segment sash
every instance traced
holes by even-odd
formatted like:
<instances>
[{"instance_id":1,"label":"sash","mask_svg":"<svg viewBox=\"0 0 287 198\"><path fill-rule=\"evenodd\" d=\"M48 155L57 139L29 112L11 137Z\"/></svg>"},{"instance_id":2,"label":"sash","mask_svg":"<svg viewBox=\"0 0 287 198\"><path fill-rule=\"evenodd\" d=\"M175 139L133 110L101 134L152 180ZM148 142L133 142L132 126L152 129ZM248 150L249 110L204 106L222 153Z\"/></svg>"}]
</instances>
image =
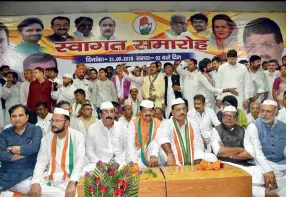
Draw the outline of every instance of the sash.
<instances>
[{"instance_id":1,"label":"sash","mask_svg":"<svg viewBox=\"0 0 287 198\"><path fill-rule=\"evenodd\" d=\"M157 73L154 79L151 81L151 75L149 75L150 86L149 87L149 95L152 96L152 92L155 91L154 83L158 76L158 73Z\"/></svg>"},{"instance_id":2,"label":"sash","mask_svg":"<svg viewBox=\"0 0 287 198\"><path fill-rule=\"evenodd\" d=\"M174 132L174 141L177 151L178 158L180 163L183 165L190 165L193 163L194 159L194 144L193 146L194 138L194 134L193 129L188 120L187 119L187 123L185 125L185 140L182 138L180 131L175 118L173 116L173 121L175 129ZM184 142L183 141L187 142L186 143L186 147L185 149Z\"/></svg>"},{"instance_id":3,"label":"sash","mask_svg":"<svg viewBox=\"0 0 287 198\"><path fill-rule=\"evenodd\" d=\"M136 109L136 114L135 115L138 113L139 109L139 102L137 98L136 101L137 104ZM131 101L130 105L133 110L133 99L131 98L130 97Z\"/></svg>"},{"instance_id":4,"label":"sash","mask_svg":"<svg viewBox=\"0 0 287 198\"><path fill-rule=\"evenodd\" d=\"M61 166L62 171L64 172L62 181L63 180L64 181L71 176L73 169L74 155L74 151L72 139L69 130L67 130L66 133L64 146L62 151L58 151L62 153ZM57 140L57 136L55 133L53 136L51 148L51 154L52 156L50 164L49 175L49 180L52 181L54 180L54 175L56 168L56 150Z\"/></svg>"},{"instance_id":5,"label":"sash","mask_svg":"<svg viewBox=\"0 0 287 198\"><path fill-rule=\"evenodd\" d=\"M116 85L117 93L118 98L121 99L124 97L124 83L125 79L123 76L122 79L121 84L118 76L115 76Z\"/></svg>"},{"instance_id":6,"label":"sash","mask_svg":"<svg viewBox=\"0 0 287 198\"><path fill-rule=\"evenodd\" d=\"M154 121L153 119L150 123L149 130L149 138L145 146L145 148L143 148L142 136L141 127L141 119L138 119L138 136L140 144L141 153L141 157L142 161L143 162L145 166L149 167L148 162L150 160L147 160L147 150L148 152L147 148L149 145L151 141L154 131Z\"/></svg>"}]
</instances>

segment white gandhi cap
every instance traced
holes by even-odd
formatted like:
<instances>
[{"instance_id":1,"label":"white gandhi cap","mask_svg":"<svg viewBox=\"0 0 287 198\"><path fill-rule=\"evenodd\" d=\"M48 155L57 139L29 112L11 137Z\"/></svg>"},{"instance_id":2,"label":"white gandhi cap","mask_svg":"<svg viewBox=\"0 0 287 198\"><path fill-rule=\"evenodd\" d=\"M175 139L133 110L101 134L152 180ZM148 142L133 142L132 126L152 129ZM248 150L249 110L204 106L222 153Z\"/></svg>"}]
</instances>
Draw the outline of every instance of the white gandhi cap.
<instances>
[{"instance_id":1,"label":"white gandhi cap","mask_svg":"<svg viewBox=\"0 0 287 198\"><path fill-rule=\"evenodd\" d=\"M62 77L64 77L68 78L73 79L73 78L72 74L66 73L64 73Z\"/></svg>"},{"instance_id":2,"label":"white gandhi cap","mask_svg":"<svg viewBox=\"0 0 287 198\"><path fill-rule=\"evenodd\" d=\"M55 108L54 110L54 114L60 114L65 115L70 117L69 112L70 111L60 108Z\"/></svg>"},{"instance_id":3,"label":"white gandhi cap","mask_svg":"<svg viewBox=\"0 0 287 198\"><path fill-rule=\"evenodd\" d=\"M264 105L272 105L277 107L278 105L276 104L278 103L272 100L268 99L266 100L261 104Z\"/></svg>"},{"instance_id":4,"label":"white gandhi cap","mask_svg":"<svg viewBox=\"0 0 287 198\"><path fill-rule=\"evenodd\" d=\"M100 107L101 111L103 109L110 109L114 108L113 104L109 101L101 103L101 109Z\"/></svg>"},{"instance_id":5,"label":"white gandhi cap","mask_svg":"<svg viewBox=\"0 0 287 198\"><path fill-rule=\"evenodd\" d=\"M224 108L223 112L237 112L236 108L233 106L228 106Z\"/></svg>"},{"instance_id":6,"label":"white gandhi cap","mask_svg":"<svg viewBox=\"0 0 287 198\"><path fill-rule=\"evenodd\" d=\"M154 105L152 101L148 100L143 100L140 105L141 107L150 108L154 108Z\"/></svg>"},{"instance_id":7,"label":"white gandhi cap","mask_svg":"<svg viewBox=\"0 0 287 198\"><path fill-rule=\"evenodd\" d=\"M172 102L172 105L183 104L185 104L184 100L181 98L176 98L178 99L174 99Z\"/></svg>"}]
</instances>

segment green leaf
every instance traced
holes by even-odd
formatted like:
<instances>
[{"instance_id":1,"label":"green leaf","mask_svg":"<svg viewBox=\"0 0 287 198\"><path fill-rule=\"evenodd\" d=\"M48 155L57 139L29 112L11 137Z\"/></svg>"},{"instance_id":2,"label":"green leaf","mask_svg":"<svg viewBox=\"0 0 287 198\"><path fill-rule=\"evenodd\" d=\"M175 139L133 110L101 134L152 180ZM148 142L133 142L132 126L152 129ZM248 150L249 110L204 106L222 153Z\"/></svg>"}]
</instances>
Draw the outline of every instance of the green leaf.
<instances>
[{"instance_id":1,"label":"green leaf","mask_svg":"<svg viewBox=\"0 0 287 198\"><path fill-rule=\"evenodd\" d=\"M153 171L152 175L155 179L157 176L158 175L154 172Z\"/></svg>"},{"instance_id":2,"label":"green leaf","mask_svg":"<svg viewBox=\"0 0 287 198\"><path fill-rule=\"evenodd\" d=\"M143 173L150 174L152 173L152 169L149 169L147 170Z\"/></svg>"}]
</instances>

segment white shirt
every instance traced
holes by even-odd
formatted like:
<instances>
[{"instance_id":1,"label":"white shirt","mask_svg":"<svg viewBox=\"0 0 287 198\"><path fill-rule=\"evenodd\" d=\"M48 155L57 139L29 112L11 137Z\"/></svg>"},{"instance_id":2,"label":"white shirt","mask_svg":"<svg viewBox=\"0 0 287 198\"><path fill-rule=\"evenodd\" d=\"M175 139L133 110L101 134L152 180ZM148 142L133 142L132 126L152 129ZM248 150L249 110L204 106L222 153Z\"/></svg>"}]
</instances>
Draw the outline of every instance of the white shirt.
<instances>
[{"instance_id":1,"label":"white shirt","mask_svg":"<svg viewBox=\"0 0 287 198\"><path fill-rule=\"evenodd\" d=\"M133 116L137 116L136 115L140 110L140 101L137 99L135 103L132 98L129 98L125 100L124 105L127 105L132 106L133 112Z\"/></svg>"},{"instance_id":2,"label":"white shirt","mask_svg":"<svg viewBox=\"0 0 287 198\"><path fill-rule=\"evenodd\" d=\"M216 110L216 106L215 95L220 94L223 92L223 89L216 88L212 83L208 81L207 77L205 76L200 72L199 74L198 72L198 94L200 94L204 96L205 98L206 107L210 107L211 108L215 111Z\"/></svg>"},{"instance_id":3,"label":"white shirt","mask_svg":"<svg viewBox=\"0 0 287 198\"><path fill-rule=\"evenodd\" d=\"M233 95L238 99L238 107L239 109L243 109L243 101L249 99L250 87L250 79L248 71L245 65L238 63L235 64L237 65L231 65L227 62L226 62L219 67L218 72L218 80L219 78L218 85L216 85L216 87L221 89L230 88L237 88L236 90L239 94L238 96ZM228 95L232 95L234 94L228 93L222 93L220 99L222 100L224 96Z\"/></svg>"},{"instance_id":4,"label":"white shirt","mask_svg":"<svg viewBox=\"0 0 287 198\"><path fill-rule=\"evenodd\" d=\"M21 83L19 82L18 81L15 85L11 84L13 85L9 88L6 87L7 83L6 81L6 83L3 87L3 93L2 97L5 101L5 104L6 110L9 110L9 108L17 104L20 104L20 91Z\"/></svg>"},{"instance_id":5,"label":"white shirt","mask_svg":"<svg viewBox=\"0 0 287 198\"><path fill-rule=\"evenodd\" d=\"M123 71L123 76L128 80L131 82L130 88L131 87L136 87L138 90L138 95L137 97L141 103L142 99L143 101L142 90L142 84L143 86L144 77L142 76L137 77L132 74L131 73L133 68L129 67L131 68L126 69L129 71L129 75L128 75L124 72Z\"/></svg>"},{"instance_id":6,"label":"white shirt","mask_svg":"<svg viewBox=\"0 0 287 198\"><path fill-rule=\"evenodd\" d=\"M36 183L40 183L44 180L43 176L46 169L51 160L52 157L51 150L52 141L54 133L49 133L41 139L41 146L38 154L37 161L34 171L33 176L31 183L32 184ZM85 142L83 135L78 131L69 128L69 131L71 135L74 149L73 157L74 161L73 166L73 170L70 179L72 181L79 181L83 173L84 162L85 156L85 146L84 142ZM62 149L57 149L63 147L63 141L65 138L61 139L63 140L58 142L59 138L57 138L56 161L56 168L55 173L61 173L62 171L61 167Z\"/></svg>"},{"instance_id":7,"label":"white shirt","mask_svg":"<svg viewBox=\"0 0 287 198\"><path fill-rule=\"evenodd\" d=\"M0 128L3 128L5 126L4 121L4 113L2 107L2 103L1 98L0 101ZM3 93L3 88L1 82L0 84L0 98L2 97Z\"/></svg>"},{"instance_id":8,"label":"white shirt","mask_svg":"<svg viewBox=\"0 0 287 198\"><path fill-rule=\"evenodd\" d=\"M85 91L86 97L87 100L91 100L91 81L90 81L86 79L81 80L77 78L73 80L73 84L76 88L77 89L83 89Z\"/></svg>"},{"instance_id":9,"label":"white shirt","mask_svg":"<svg viewBox=\"0 0 287 198\"><path fill-rule=\"evenodd\" d=\"M283 108L279 110L279 114L277 116L277 120L279 120L285 123L286 123L286 108L285 107L281 107Z\"/></svg>"},{"instance_id":10,"label":"white shirt","mask_svg":"<svg viewBox=\"0 0 287 198\"><path fill-rule=\"evenodd\" d=\"M82 104L75 102L76 103L72 104L72 116L76 118L79 116L79 112L82 106ZM93 110L92 115L98 117L97 111L94 109L94 105L89 101L89 104L91 104Z\"/></svg>"},{"instance_id":11,"label":"white shirt","mask_svg":"<svg viewBox=\"0 0 287 198\"><path fill-rule=\"evenodd\" d=\"M135 119L137 118L134 116L132 116L131 120L128 122L124 116L125 115L121 116L118 120L118 122L122 123L122 124L128 128L129 128L128 125L129 127L129 123L130 123Z\"/></svg>"},{"instance_id":12,"label":"white shirt","mask_svg":"<svg viewBox=\"0 0 287 198\"><path fill-rule=\"evenodd\" d=\"M132 142L133 142L128 134L130 133L128 129L121 123L114 121L114 125L111 129L107 129L103 124L102 120L100 120L89 127L88 132L86 138L86 153L88 160L92 163L96 163L100 160L103 162L109 162L114 153L116 155L115 160L120 164L129 163L133 152L132 148ZM136 163L135 161L132 162Z\"/></svg>"},{"instance_id":13,"label":"white shirt","mask_svg":"<svg viewBox=\"0 0 287 198\"><path fill-rule=\"evenodd\" d=\"M27 104L27 100L29 91L30 82L29 82L25 80L21 85L20 88L20 100L21 104L25 105Z\"/></svg>"},{"instance_id":14,"label":"white shirt","mask_svg":"<svg viewBox=\"0 0 287 198\"><path fill-rule=\"evenodd\" d=\"M264 94L261 93L269 92L270 95L270 91L268 85L267 78L263 69L259 68L254 74L253 72L249 70L250 80L251 80L250 93L250 97L252 97L256 95L257 93L261 94L259 98L256 101L256 102L261 103L261 102L264 98ZM271 93L272 95L272 90Z\"/></svg>"},{"instance_id":15,"label":"white shirt","mask_svg":"<svg viewBox=\"0 0 287 198\"><path fill-rule=\"evenodd\" d=\"M185 35L186 36L192 37L192 35L189 31L183 32L179 35L178 35L171 29L167 31L166 30L165 34L167 37L167 39L171 39L175 40L180 39L180 40L182 39L186 39Z\"/></svg>"},{"instance_id":16,"label":"white shirt","mask_svg":"<svg viewBox=\"0 0 287 198\"><path fill-rule=\"evenodd\" d=\"M92 84L92 94L93 104L96 104L98 108L99 107L101 106L101 103L108 101L118 101L116 89L112 81L108 79L104 80L106 81L98 80Z\"/></svg>"},{"instance_id":17,"label":"white shirt","mask_svg":"<svg viewBox=\"0 0 287 198\"><path fill-rule=\"evenodd\" d=\"M247 117L248 124L254 122L255 120L251 113L249 113L245 116Z\"/></svg>"},{"instance_id":18,"label":"white shirt","mask_svg":"<svg viewBox=\"0 0 287 198\"><path fill-rule=\"evenodd\" d=\"M274 100L272 93L273 85L274 81L276 78L281 76L280 72L277 69L275 72L271 73L267 70L265 72L267 79L269 90L268 99Z\"/></svg>"},{"instance_id":19,"label":"white shirt","mask_svg":"<svg viewBox=\"0 0 287 198\"><path fill-rule=\"evenodd\" d=\"M118 36L114 35L113 35L108 39L104 37L102 35L98 37L97 40L120 40Z\"/></svg>"},{"instance_id":20,"label":"white shirt","mask_svg":"<svg viewBox=\"0 0 287 198\"><path fill-rule=\"evenodd\" d=\"M162 122L160 127L157 132L156 136L156 140L158 143L160 148L162 144L166 143L170 143L171 147L176 159L176 163L177 165L181 165L178 159L178 156L176 147L174 141L174 131L175 129L174 124L172 119L169 119L168 121ZM194 135L194 143L193 141L194 149L194 160L199 159L203 159L204 153L204 147L200 132L200 130L198 124L189 118L187 118L191 125L193 129ZM179 127L182 138L185 140L185 124L181 127ZM184 146L186 147L186 141L182 141L184 142Z\"/></svg>"},{"instance_id":21,"label":"white shirt","mask_svg":"<svg viewBox=\"0 0 287 198\"><path fill-rule=\"evenodd\" d=\"M52 132L51 128L51 124L50 122L53 115L52 113L48 113L46 117L43 119L38 116L37 117L37 121L36 126L37 126L41 127L43 134L43 138L47 133Z\"/></svg>"},{"instance_id":22,"label":"white shirt","mask_svg":"<svg viewBox=\"0 0 287 198\"><path fill-rule=\"evenodd\" d=\"M193 108L191 108L188 112L187 116L198 124L199 124L201 135L205 138L210 138L211 136L211 134L212 128L217 126L221 124L221 123L218 119L213 109L206 107L205 106L203 114L202 115Z\"/></svg>"},{"instance_id":23,"label":"white shirt","mask_svg":"<svg viewBox=\"0 0 287 198\"><path fill-rule=\"evenodd\" d=\"M75 102L75 96L74 91L77 89L73 84L67 87L65 87L63 86L56 91L52 91L51 94L51 96L55 101L56 99L58 104L61 100L67 101L71 104Z\"/></svg>"},{"instance_id":24,"label":"white shirt","mask_svg":"<svg viewBox=\"0 0 287 198\"><path fill-rule=\"evenodd\" d=\"M81 40L97 40L95 36L94 36L92 32L91 31L87 37L85 37L82 35L84 34L78 31L75 31L73 34L74 36Z\"/></svg>"},{"instance_id":25,"label":"white shirt","mask_svg":"<svg viewBox=\"0 0 287 198\"><path fill-rule=\"evenodd\" d=\"M189 109L193 107L194 106L193 97L198 94L198 75L200 73L196 70L192 72L187 71L183 69L182 62L177 68L177 72L179 73L181 80L182 78L182 83L181 90L184 98L188 100L189 108Z\"/></svg>"},{"instance_id":26,"label":"white shirt","mask_svg":"<svg viewBox=\"0 0 287 198\"><path fill-rule=\"evenodd\" d=\"M57 76L56 78L52 80L53 79L47 79L53 83L55 82L59 84L63 84L62 78L60 78Z\"/></svg>"}]
</instances>

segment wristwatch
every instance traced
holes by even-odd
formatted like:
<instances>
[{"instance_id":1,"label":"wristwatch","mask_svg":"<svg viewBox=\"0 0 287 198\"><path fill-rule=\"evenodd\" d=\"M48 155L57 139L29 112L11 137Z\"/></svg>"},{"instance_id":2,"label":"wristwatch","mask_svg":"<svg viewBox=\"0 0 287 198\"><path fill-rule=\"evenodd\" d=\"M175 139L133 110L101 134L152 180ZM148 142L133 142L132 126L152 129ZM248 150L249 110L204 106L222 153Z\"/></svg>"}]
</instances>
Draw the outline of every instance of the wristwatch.
<instances>
[{"instance_id":1,"label":"wristwatch","mask_svg":"<svg viewBox=\"0 0 287 198\"><path fill-rule=\"evenodd\" d=\"M8 147L9 152L12 153L14 153L12 151L12 147L10 147L12 146Z\"/></svg>"}]
</instances>

